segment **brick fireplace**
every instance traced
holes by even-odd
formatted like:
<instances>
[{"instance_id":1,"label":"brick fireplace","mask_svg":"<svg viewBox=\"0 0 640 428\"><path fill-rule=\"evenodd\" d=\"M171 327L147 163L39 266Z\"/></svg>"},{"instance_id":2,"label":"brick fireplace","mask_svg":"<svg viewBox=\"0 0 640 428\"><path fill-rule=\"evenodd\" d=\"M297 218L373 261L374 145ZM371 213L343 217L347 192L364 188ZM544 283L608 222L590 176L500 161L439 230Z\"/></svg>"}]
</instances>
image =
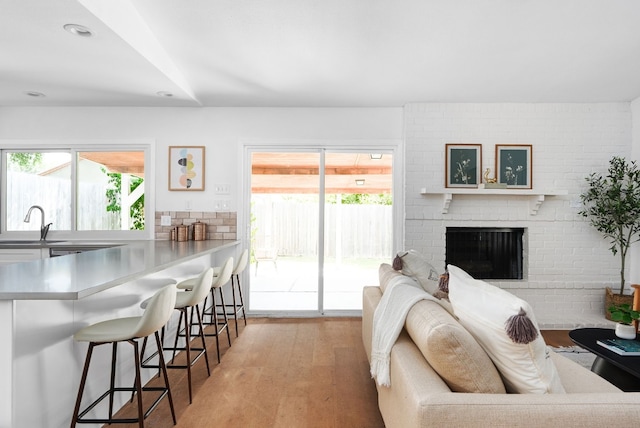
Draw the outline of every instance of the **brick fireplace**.
<instances>
[{"instance_id":1,"label":"brick fireplace","mask_svg":"<svg viewBox=\"0 0 640 428\"><path fill-rule=\"evenodd\" d=\"M584 187L584 178L598 168L604 170L611 155L630 155L631 114L628 104L434 104L410 104L405 106L405 222L404 249L415 249L428 257L434 266L443 270L447 259L447 230L453 228L518 228L523 230L522 279L486 279L491 283L507 290L526 300L533 306L537 320L544 328L570 328L578 326L607 326L611 324L604 318L604 287L614 285L619 278L618 261L608 250L609 244L577 213L580 209L579 196ZM537 210L531 210L531 195L513 191L502 194L456 194L447 209L443 209L446 143L482 144L482 168L495 168L495 144L531 144L533 148L533 191L565 192L546 197ZM442 189L439 193L424 193L423 188Z\"/></svg>"}]
</instances>

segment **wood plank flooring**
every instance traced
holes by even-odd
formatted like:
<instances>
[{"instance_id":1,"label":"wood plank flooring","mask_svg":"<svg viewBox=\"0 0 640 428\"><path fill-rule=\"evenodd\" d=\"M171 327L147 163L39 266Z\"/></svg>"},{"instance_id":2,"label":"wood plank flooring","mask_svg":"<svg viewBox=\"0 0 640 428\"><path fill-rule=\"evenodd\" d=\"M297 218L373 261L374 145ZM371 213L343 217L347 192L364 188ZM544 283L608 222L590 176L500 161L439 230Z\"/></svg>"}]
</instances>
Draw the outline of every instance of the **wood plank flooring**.
<instances>
[{"instance_id":1,"label":"wood plank flooring","mask_svg":"<svg viewBox=\"0 0 640 428\"><path fill-rule=\"evenodd\" d=\"M228 347L225 336L221 337L222 361L217 365L214 338L207 338L212 372L208 378L203 357L193 368L194 403L189 405L185 370L170 370L169 374L178 421L177 428L205 427L276 427L297 428L384 427L377 405L377 393L369 372L369 366L362 343L360 318L275 319L273 318L248 319L247 327L240 321L240 334L237 339L232 325L232 347ZM151 427L173 427L166 398L147 419L145 425ZM135 413L135 406L125 406L118 416Z\"/></svg>"},{"instance_id":2,"label":"wood plank flooring","mask_svg":"<svg viewBox=\"0 0 640 428\"><path fill-rule=\"evenodd\" d=\"M221 336L222 363L217 364L214 338L207 338L212 372L207 378L203 357L193 368L194 402L189 406L186 370L170 370L169 374L178 421L176 427L181 428L222 426L226 427L341 428L375 428L384 426L377 404L377 394L362 343L360 318L332 318L290 319L261 318L249 319L247 328L240 322L240 336L236 338L231 324L232 346L228 347L225 336ZM166 398L146 420L146 426L161 428L173 426ZM566 331L548 330L541 333L550 346L572 346ZM135 406L129 404L117 416L135 415Z\"/></svg>"},{"instance_id":3,"label":"wood plank flooring","mask_svg":"<svg viewBox=\"0 0 640 428\"><path fill-rule=\"evenodd\" d=\"M546 344L553 347L566 347L575 346L575 345L568 336L569 330L541 330L541 333L544 339Z\"/></svg>"}]
</instances>

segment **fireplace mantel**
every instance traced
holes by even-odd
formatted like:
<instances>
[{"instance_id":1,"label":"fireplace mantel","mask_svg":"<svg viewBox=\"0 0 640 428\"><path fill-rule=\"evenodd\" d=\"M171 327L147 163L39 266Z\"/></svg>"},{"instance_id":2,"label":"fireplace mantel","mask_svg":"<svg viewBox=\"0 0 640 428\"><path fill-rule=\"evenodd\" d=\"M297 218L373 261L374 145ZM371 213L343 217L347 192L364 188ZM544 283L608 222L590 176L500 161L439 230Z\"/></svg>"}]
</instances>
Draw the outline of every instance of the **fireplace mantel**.
<instances>
[{"instance_id":1,"label":"fireplace mantel","mask_svg":"<svg viewBox=\"0 0 640 428\"><path fill-rule=\"evenodd\" d=\"M568 190L544 190L546 191L534 190L506 189L479 189L461 188L431 189L423 188L420 193L423 195L442 195L443 199L443 203L442 214L447 214L454 195L468 195L488 197L505 196L527 196L529 200L530 215L536 215L546 196L559 196L568 194Z\"/></svg>"}]
</instances>

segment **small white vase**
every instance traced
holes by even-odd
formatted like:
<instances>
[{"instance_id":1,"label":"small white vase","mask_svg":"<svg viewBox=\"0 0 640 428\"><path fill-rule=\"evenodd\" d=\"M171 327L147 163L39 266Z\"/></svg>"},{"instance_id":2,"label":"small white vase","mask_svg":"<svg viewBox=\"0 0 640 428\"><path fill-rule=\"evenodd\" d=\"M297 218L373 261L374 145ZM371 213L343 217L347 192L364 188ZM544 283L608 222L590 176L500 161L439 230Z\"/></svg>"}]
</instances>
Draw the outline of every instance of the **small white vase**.
<instances>
[{"instance_id":1,"label":"small white vase","mask_svg":"<svg viewBox=\"0 0 640 428\"><path fill-rule=\"evenodd\" d=\"M618 323L616 325L615 332L616 336L623 339L635 339L636 335L635 325L629 325Z\"/></svg>"}]
</instances>

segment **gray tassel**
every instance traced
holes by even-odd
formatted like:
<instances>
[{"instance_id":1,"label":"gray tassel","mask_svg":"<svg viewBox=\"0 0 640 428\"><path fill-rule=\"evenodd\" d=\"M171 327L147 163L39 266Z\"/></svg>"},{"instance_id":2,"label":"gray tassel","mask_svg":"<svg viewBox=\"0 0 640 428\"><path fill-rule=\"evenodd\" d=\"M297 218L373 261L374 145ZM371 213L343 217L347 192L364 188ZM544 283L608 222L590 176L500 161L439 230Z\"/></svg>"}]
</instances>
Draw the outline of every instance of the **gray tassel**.
<instances>
[{"instance_id":1,"label":"gray tassel","mask_svg":"<svg viewBox=\"0 0 640 428\"><path fill-rule=\"evenodd\" d=\"M441 275L440 276L438 286L439 290L445 293L449 292L448 288L449 274L450 273L446 272Z\"/></svg>"},{"instance_id":2,"label":"gray tassel","mask_svg":"<svg viewBox=\"0 0 640 428\"><path fill-rule=\"evenodd\" d=\"M533 323L528 317L523 308L520 308L519 313L510 317L505 324L505 328L507 335L511 338L514 343L523 344L527 344L538 338L538 333L537 329Z\"/></svg>"},{"instance_id":3,"label":"gray tassel","mask_svg":"<svg viewBox=\"0 0 640 428\"><path fill-rule=\"evenodd\" d=\"M433 293L433 297L434 297L440 300L445 299L445 300L449 300L448 295L448 293L438 290Z\"/></svg>"},{"instance_id":4,"label":"gray tassel","mask_svg":"<svg viewBox=\"0 0 640 428\"><path fill-rule=\"evenodd\" d=\"M402 260L402 258L398 255L397 254L393 261L392 266L392 267L395 271L399 271L401 270L403 265Z\"/></svg>"}]
</instances>

